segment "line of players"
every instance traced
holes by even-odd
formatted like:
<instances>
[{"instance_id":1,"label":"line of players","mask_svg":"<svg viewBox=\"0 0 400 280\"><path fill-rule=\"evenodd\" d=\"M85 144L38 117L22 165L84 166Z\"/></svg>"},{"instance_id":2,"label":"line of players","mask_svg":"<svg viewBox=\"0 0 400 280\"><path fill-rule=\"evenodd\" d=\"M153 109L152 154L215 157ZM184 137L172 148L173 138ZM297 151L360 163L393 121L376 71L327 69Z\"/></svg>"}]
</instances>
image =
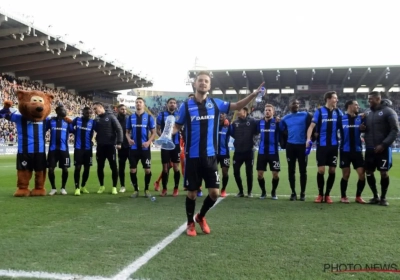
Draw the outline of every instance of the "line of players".
<instances>
[{"instance_id":1,"label":"line of players","mask_svg":"<svg viewBox=\"0 0 400 280\"><path fill-rule=\"evenodd\" d=\"M290 101L291 113L280 119L274 118L274 107L268 103L265 107L265 118L257 122L249 118L247 108L240 110L238 119L230 125L224 113L220 115L219 145L217 158L222 170L222 183L221 196L225 197L229 176L230 159L228 143L231 136L235 139L234 168L235 179L239 189L238 197L244 197L240 174L240 166L246 164L248 194L250 198L252 189L253 151L241 149L244 143L253 143L253 136L260 134L260 143L258 149L258 158L256 166L258 183L262 192L260 199L266 198L264 174L268 165L272 173L271 199L277 199L276 191L279 180L280 164L278 145L286 149L289 182L292 192L290 200L298 200L295 188L295 176L296 160L299 164L300 178L300 200L304 201L307 181L307 158L304 147L312 140L317 140L317 162L318 168L317 181L319 193L314 202L332 203L330 192L334 184L336 167L338 159L342 168L341 191L341 202L349 203L346 193L351 163L358 175L356 202L365 203L361 196L365 183L365 166L367 170L367 180L375 196L369 202L388 206L385 196L388 186L388 172L391 167L391 155L390 146L394 140L388 139L377 153L375 144L372 149L367 144L366 163L362 154L361 133L366 130L365 122L369 115L358 114L359 108L357 101L351 100L345 103L346 114L336 108L338 99L335 92L329 92L324 95L326 105L317 110L310 121L311 116L305 112L299 112L299 100ZM57 117L49 121L48 127L51 131L50 146L48 157L49 178L52 188L49 194L53 196L56 192L54 170L58 161L62 174L61 194L68 194L65 190L70 162L67 141L69 132L75 134L74 155L75 168L74 177L76 190L75 195L88 192L85 186L89 176L89 171L92 164L92 144L93 134L96 130L96 120L90 119L91 108L84 108L82 117L77 117L70 126L64 121L65 109L61 106L56 109ZM155 123L153 117L144 111L144 99L138 98L136 102L137 113L126 117L126 108L122 104L118 108L118 121L124 133L118 153L119 163L120 192L125 192L125 163L129 158L131 182L135 190L132 197L137 197L139 193L136 175L138 162L141 161L145 174L145 196L150 196L148 189L151 177L151 158L150 147L156 133L161 136L167 115L177 115L176 100L172 98L167 101L167 110L159 114ZM184 174L183 136L176 134L173 140L177 147L171 151L161 150L161 158L163 169L155 185L158 192L160 179L162 183L161 197L167 195L167 187L170 167L174 172L174 187L173 196L177 196L180 178L179 163ZM385 114L384 118L389 127L386 137L398 131L398 123L391 124L392 119L397 120L397 114L387 106L382 107L380 94L371 93L369 99L372 111L381 110L377 116ZM382 193L380 199L376 190L376 181L372 174L376 168L381 172ZM324 180L325 166L329 167L325 194L324 191ZM80 172L83 164L84 168L81 185L80 183ZM112 194L116 194L116 183L113 182ZM339 146L338 131L341 141ZM66 137L61 137L64 131ZM202 195L200 188L198 196ZM96 135L97 139L103 135ZM340 150L340 159L337 155ZM104 188L98 192L104 192Z\"/></svg>"},{"instance_id":2,"label":"line of players","mask_svg":"<svg viewBox=\"0 0 400 280\"><path fill-rule=\"evenodd\" d=\"M326 104L317 110L313 116L305 112L299 112L299 101L295 99L290 101L290 113L281 119L273 117L275 108L269 104L265 104L265 118L260 121L255 121L248 117L246 107L240 111L238 120L234 121L227 133L235 139L234 145L235 149L233 161L235 179L239 189L238 197L244 197L243 188L240 176L240 166L245 162L248 187L248 196L252 197L253 160L254 156L250 146L245 143L252 143L253 137L259 133L260 139L256 168L258 175L258 182L262 193L260 199L266 198L264 173L268 164L272 173L271 192L271 199L277 199L276 192L279 180L280 164L278 149L278 144L286 150L286 156L288 164L288 176L291 192L290 201L298 200L295 188L295 178L296 160L299 164L300 178L300 200L304 202L307 182L307 167L308 157L305 151L316 140L316 156L318 169L317 182L319 194L314 201L318 203L325 202L329 204L333 203L330 193L334 184L337 164L339 159L342 172L342 178L340 183L341 195L341 202L348 204L349 200L346 194L350 172L350 168L352 164L358 175L356 197L355 201L362 204L366 203L361 197L365 184L365 172L367 176L367 181L374 196L368 203L388 206L386 196L389 185L389 177L388 172L392 166L391 146L399 133L398 117L394 110L388 107L386 102L381 100L380 92L371 92L368 97L370 108L365 114L359 114L359 103L355 100L350 100L345 103L345 115L337 107L338 98L336 92L332 91L326 93L324 97ZM374 173L376 169L380 171L381 177L381 198L378 194ZM365 161L362 151L361 133L364 133L366 148ZM326 166L329 167L325 193L324 188L325 183L324 176ZM224 194L224 186L220 193Z\"/></svg>"}]
</instances>

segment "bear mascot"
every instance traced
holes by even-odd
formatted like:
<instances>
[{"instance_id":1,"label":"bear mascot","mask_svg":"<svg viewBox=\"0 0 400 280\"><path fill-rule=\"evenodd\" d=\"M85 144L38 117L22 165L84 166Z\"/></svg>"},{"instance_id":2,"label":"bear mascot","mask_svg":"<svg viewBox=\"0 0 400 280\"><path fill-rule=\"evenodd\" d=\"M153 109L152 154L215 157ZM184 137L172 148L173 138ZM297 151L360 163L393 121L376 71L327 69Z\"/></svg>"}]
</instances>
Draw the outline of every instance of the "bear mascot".
<instances>
[{"instance_id":1,"label":"bear mascot","mask_svg":"<svg viewBox=\"0 0 400 280\"><path fill-rule=\"evenodd\" d=\"M18 138L17 169L17 189L13 196L19 197L30 196L42 196L46 195L45 185L47 164L46 159L45 137L46 131L46 122L51 111L51 106L54 96L40 91L28 91L18 90L14 92L17 96L19 113L11 113L10 108L13 105L11 101L4 101L4 107L0 112L0 118L4 118L12 122L16 123ZM33 175L33 171L35 171L34 189L29 190L29 183Z\"/></svg>"}]
</instances>

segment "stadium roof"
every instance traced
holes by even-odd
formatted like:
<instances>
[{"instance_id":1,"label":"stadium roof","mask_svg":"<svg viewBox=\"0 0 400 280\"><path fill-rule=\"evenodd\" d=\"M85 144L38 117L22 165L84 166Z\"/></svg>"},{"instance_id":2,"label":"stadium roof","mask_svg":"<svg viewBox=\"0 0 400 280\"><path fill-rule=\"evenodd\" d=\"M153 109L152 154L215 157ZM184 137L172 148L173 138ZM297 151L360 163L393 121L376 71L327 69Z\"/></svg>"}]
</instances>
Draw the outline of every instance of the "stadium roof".
<instances>
[{"instance_id":1,"label":"stadium roof","mask_svg":"<svg viewBox=\"0 0 400 280\"><path fill-rule=\"evenodd\" d=\"M355 92L362 87L372 90L377 87L384 87L386 92L394 86L400 85L400 65L395 66L389 65L387 66L374 66L344 67L286 68L278 68L230 70L206 70L211 72L212 80L212 90L220 90L224 93L228 90L234 90L238 93L240 90L247 89L251 91L255 89L264 81L266 89L284 89L291 88L296 92L300 91L307 92L330 90L335 90L340 91L344 88L353 88ZM189 70L189 78L193 79L200 70Z\"/></svg>"},{"instance_id":2,"label":"stadium roof","mask_svg":"<svg viewBox=\"0 0 400 280\"><path fill-rule=\"evenodd\" d=\"M70 44L61 40L61 36L54 36L45 32L38 30L31 24L25 23L14 16L0 13L0 71L3 73L12 73L18 78L27 77L31 80L39 80L46 84L53 84L57 87L63 87L81 92L96 90L112 91L146 87L152 86L152 82L132 71L93 55L88 51L84 51L79 48L81 44Z\"/></svg>"}]
</instances>

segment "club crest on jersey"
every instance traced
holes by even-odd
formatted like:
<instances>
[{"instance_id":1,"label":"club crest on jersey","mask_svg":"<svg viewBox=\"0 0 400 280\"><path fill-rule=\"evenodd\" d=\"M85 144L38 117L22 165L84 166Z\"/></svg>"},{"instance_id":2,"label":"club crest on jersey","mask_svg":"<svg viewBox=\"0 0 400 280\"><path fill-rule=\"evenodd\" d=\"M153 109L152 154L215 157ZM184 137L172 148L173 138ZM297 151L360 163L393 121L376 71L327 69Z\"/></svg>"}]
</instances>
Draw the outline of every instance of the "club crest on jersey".
<instances>
[{"instance_id":1,"label":"club crest on jersey","mask_svg":"<svg viewBox=\"0 0 400 280\"><path fill-rule=\"evenodd\" d=\"M91 127L92 125L89 121L87 124L87 127Z\"/></svg>"},{"instance_id":2,"label":"club crest on jersey","mask_svg":"<svg viewBox=\"0 0 400 280\"><path fill-rule=\"evenodd\" d=\"M25 162L24 160L22 163L23 166L26 166L27 164L26 160Z\"/></svg>"},{"instance_id":3,"label":"club crest on jersey","mask_svg":"<svg viewBox=\"0 0 400 280\"><path fill-rule=\"evenodd\" d=\"M105 121L109 121L109 118L105 118Z\"/></svg>"},{"instance_id":4,"label":"club crest on jersey","mask_svg":"<svg viewBox=\"0 0 400 280\"><path fill-rule=\"evenodd\" d=\"M384 115L383 114L383 112L381 111L377 114L380 116Z\"/></svg>"},{"instance_id":5,"label":"club crest on jersey","mask_svg":"<svg viewBox=\"0 0 400 280\"><path fill-rule=\"evenodd\" d=\"M275 123L271 123L270 126L275 126Z\"/></svg>"},{"instance_id":6,"label":"club crest on jersey","mask_svg":"<svg viewBox=\"0 0 400 280\"><path fill-rule=\"evenodd\" d=\"M213 109L213 104L212 103L208 103L206 104L207 108L211 109L212 107Z\"/></svg>"},{"instance_id":7,"label":"club crest on jersey","mask_svg":"<svg viewBox=\"0 0 400 280\"><path fill-rule=\"evenodd\" d=\"M147 121L147 118L143 118L143 121Z\"/></svg>"},{"instance_id":8,"label":"club crest on jersey","mask_svg":"<svg viewBox=\"0 0 400 280\"><path fill-rule=\"evenodd\" d=\"M250 122L247 122L246 125L249 126L250 126Z\"/></svg>"},{"instance_id":9,"label":"club crest on jersey","mask_svg":"<svg viewBox=\"0 0 400 280\"><path fill-rule=\"evenodd\" d=\"M336 115L336 112L334 110L333 115Z\"/></svg>"}]
</instances>

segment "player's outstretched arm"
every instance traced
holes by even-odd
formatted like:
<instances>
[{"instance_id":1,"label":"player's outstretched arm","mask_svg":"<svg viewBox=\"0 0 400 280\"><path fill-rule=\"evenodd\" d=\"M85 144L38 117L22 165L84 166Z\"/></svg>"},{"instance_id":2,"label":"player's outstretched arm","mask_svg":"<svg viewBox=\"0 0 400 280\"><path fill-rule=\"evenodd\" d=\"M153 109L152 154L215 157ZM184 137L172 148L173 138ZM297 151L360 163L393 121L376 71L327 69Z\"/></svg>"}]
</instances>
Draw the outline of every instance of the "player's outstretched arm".
<instances>
[{"instance_id":1,"label":"player's outstretched arm","mask_svg":"<svg viewBox=\"0 0 400 280\"><path fill-rule=\"evenodd\" d=\"M239 110L246 106L251 100L257 96L257 94L261 91L261 87L264 85L264 81L259 87L250 94L243 99L235 103L231 103L230 106L229 110L232 111Z\"/></svg>"}]
</instances>

